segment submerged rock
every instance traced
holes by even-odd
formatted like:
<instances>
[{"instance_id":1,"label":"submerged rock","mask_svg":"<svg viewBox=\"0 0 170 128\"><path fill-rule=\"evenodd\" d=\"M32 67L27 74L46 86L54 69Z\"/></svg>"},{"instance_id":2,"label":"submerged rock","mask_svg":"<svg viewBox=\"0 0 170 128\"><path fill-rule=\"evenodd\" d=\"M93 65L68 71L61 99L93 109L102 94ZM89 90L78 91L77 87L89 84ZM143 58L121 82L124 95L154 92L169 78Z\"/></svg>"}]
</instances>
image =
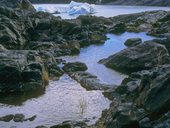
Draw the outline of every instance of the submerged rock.
<instances>
[{"instance_id":1,"label":"submerged rock","mask_svg":"<svg viewBox=\"0 0 170 128\"><path fill-rule=\"evenodd\" d=\"M87 126L85 122L78 121L80 122L76 121L64 121L63 123L49 127L52 128L86 128Z\"/></svg>"},{"instance_id":2,"label":"submerged rock","mask_svg":"<svg viewBox=\"0 0 170 128\"><path fill-rule=\"evenodd\" d=\"M121 51L111 56L106 59L101 60L100 63L102 63L108 67L111 68L116 69L120 71L126 72L130 72L139 71L143 69L149 69L160 65L167 64L170 62L169 58L169 54L167 50L164 46L151 41L148 41L134 47L128 48Z\"/></svg>"},{"instance_id":3,"label":"submerged rock","mask_svg":"<svg viewBox=\"0 0 170 128\"><path fill-rule=\"evenodd\" d=\"M25 115L21 114L15 114L13 121L16 122L23 122L25 118Z\"/></svg>"},{"instance_id":4,"label":"submerged rock","mask_svg":"<svg viewBox=\"0 0 170 128\"><path fill-rule=\"evenodd\" d=\"M0 121L9 122L12 120L13 120L14 116L13 114L11 114L4 116L0 117Z\"/></svg>"}]
</instances>

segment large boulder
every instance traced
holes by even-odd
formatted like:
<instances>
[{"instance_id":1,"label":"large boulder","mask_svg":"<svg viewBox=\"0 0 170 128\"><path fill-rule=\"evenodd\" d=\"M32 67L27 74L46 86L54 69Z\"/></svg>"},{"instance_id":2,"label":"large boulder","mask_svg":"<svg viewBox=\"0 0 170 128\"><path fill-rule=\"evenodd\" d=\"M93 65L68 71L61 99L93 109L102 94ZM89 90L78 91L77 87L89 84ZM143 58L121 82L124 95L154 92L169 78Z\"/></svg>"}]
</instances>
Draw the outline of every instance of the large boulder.
<instances>
[{"instance_id":1,"label":"large boulder","mask_svg":"<svg viewBox=\"0 0 170 128\"><path fill-rule=\"evenodd\" d=\"M148 41L134 47L128 48L123 50L118 53L111 56L106 59L101 60L100 63L102 63L108 67L111 68L116 69L120 71L127 72L127 73L137 71L144 69L149 69L160 65L167 64L170 62L169 54L165 46L156 43L152 41Z\"/></svg>"},{"instance_id":2,"label":"large boulder","mask_svg":"<svg viewBox=\"0 0 170 128\"><path fill-rule=\"evenodd\" d=\"M2 50L4 51L0 51L0 93L15 93L26 92L35 90L39 89L43 90L48 82L49 78L48 77L48 73L45 66L44 65L41 58L37 52L33 51L21 50L23 51L9 50Z\"/></svg>"},{"instance_id":3,"label":"large boulder","mask_svg":"<svg viewBox=\"0 0 170 128\"><path fill-rule=\"evenodd\" d=\"M123 43L128 47L131 47L136 46L142 43L142 39L140 38L131 38L125 41L127 42Z\"/></svg>"}]
</instances>

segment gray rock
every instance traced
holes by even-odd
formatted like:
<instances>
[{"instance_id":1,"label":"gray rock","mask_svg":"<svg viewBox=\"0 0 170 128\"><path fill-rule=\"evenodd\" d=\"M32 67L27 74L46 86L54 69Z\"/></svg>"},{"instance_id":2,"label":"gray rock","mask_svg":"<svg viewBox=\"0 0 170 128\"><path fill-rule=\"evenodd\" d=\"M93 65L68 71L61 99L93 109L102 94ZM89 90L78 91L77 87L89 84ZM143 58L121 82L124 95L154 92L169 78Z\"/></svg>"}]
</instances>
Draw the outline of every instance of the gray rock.
<instances>
[{"instance_id":1,"label":"gray rock","mask_svg":"<svg viewBox=\"0 0 170 128\"><path fill-rule=\"evenodd\" d=\"M131 47L136 46L142 43L142 39L140 38L130 38L132 39L128 39L124 44L128 47Z\"/></svg>"},{"instance_id":2,"label":"gray rock","mask_svg":"<svg viewBox=\"0 0 170 128\"><path fill-rule=\"evenodd\" d=\"M23 122L25 118L25 115L21 114L15 114L13 121L16 122Z\"/></svg>"},{"instance_id":3,"label":"gray rock","mask_svg":"<svg viewBox=\"0 0 170 128\"><path fill-rule=\"evenodd\" d=\"M145 118L141 120L140 119L139 125L140 123L140 128L151 128L152 127L151 120L147 117Z\"/></svg>"},{"instance_id":4,"label":"gray rock","mask_svg":"<svg viewBox=\"0 0 170 128\"><path fill-rule=\"evenodd\" d=\"M12 92L14 93L31 91L39 89L41 89L43 90L45 86L49 79L48 80L48 75L42 60L38 53L34 51L24 51L7 50L3 51L0 51L0 92L3 93Z\"/></svg>"},{"instance_id":5,"label":"gray rock","mask_svg":"<svg viewBox=\"0 0 170 128\"><path fill-rule=\"evenodd\" d=\"M69 63L65 64L65 66L63 68L64 71L67 72L71 72L82 71L86 71L87 70L87 66L83 63L79 62L72 62L74 63Z\"/></svg>"},{"instance_id":6,"label":"gray rock","mask_svg":"<svg viewBox=\"0 0 170 128\"><path fill-rule=\"evenodd\" d=\"M131 72L138 71L144 69L149 69L155 67L159 65L167 64L170 62L169 58L169 54L167 50L164 46L151 41L148 41L134 47L128 48L121 51L111 56L106 59L101 60L100 63L102 63L108 67L111 68L116 69L120 71L127 72Z\"/></svg>"},{"instance_id":7,"label":"gray rock","mask_svg":"<svg viewBox=\"0 0 170 128\"><path fill-rule=\"evenodd\" d=\"M13 120L14 116L13 114L8 114L10 115L5 115L7 116L0 117L0 121L9 122L12 120Z\"/></svg>"},{"instance_id":8,"label":"gray rock","mask_svg":"<svg viewBox=\"0 0 170 128\"><path fill-rule=\"evenodd\" d=\"M168 65L162 65L164 66L160 66L153 69L139 72L136 74L141 74L140 78L141 80L141 82L137 92L138 92L138 96L136 97L135 97L137 105L145 108L145 109L149 114L152 119L158 118L161 115L165 113L170 110L169 105L170 98L169 91L169 80L170 66Z\"/></svg>"},{"instance_id":9,"label":"gray rock","mask_svg":"<svg viewBox=\"0 0 170 128\"><path fill-rule=\"evenodd\" d=\"M81 84L81 86L85 88L87 90L105 90L110 88L115 85L108 85L100 83L99 79L97 79L97 76L95 76L87 72L79 71L77 72L69 73L70 77L71 77Z\"/></svg>"}]
</instances>

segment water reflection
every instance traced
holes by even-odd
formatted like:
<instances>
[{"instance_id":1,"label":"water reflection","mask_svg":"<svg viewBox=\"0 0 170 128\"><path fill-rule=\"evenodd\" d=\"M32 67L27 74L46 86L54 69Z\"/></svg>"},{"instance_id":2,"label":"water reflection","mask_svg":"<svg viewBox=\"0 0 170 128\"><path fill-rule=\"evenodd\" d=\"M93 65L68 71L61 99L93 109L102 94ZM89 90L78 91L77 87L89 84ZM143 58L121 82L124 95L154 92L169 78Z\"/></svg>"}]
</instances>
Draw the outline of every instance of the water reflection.
<instances>
[{"instance_id":1,"label":"water reflection","mask_svg":"<svg viewBox=\"0 0 170 128\"><path fill-rule=\"evenodd\" d=\"M1 104L0 105L4 104L8 105L12 105L19 106L23 105L23 103L29 99L36 98L38 98L44 94L45 94L45 90L38 90L30 92L15 94L1 94L0 97L0 103L3 103Z\"/></svg>"},{"instance_id":2,"label":"water reflection","mask_svg":"<svg viewBox=\"0 0 170 128\"><path fill-rule=\"evenodd\" d=\"M94 124L100 117L103 110L109 108L110 102L108 99L103 96L102 91L86 91L86 89L82 88L79 83L78 83L72 79L67 75L63 75L58 81L50 81L50 82L49 86L47 86L45 94L38 97L29 99L21 104L19 107L17 102L13 101L15 105L11 105L6 104L0 103L0 115L4 116L4 115L20 113L24 114L26 117L30 117L37 114L37 118L32 122L27 121L27 122L20 123L16 123L12 121L5 123L7 122L0 122L0 127L5 127L17 126L17 128L23 128L26 126L28 126L32 128L36 127L37 125L41 125L50 126L58 124L68 120L85 121L89 125ZM13 99L16 100L21 100L19 99Z\"/></svg>"},{"instance_id":3,"label":"water reflection","mask_svg":"<svg viewBox=\"0 0 170 128\"><path fill-rule=\"evenodd\" d=\"M130 38L141 38L142 40L143 41L150 40L154 39L154 37L146 35L144 32L136 33L125 32L125 33L119 35L111 34L107 34L107 36L108 40L102 45L91 45L87 47L81 49L80 54L76 56L67 56L62 58L69 62L73 62L78 61L86 63L86 64L88 67L88 72L89 72L97 76L100 80L102 82L107 84L120 85L120 84L125 77L127 77L127 76L114 70L107 68L103 65L98 63L98 61L109 56L114 54L126 48L126 47L124 44L125 41Z\"/></svg>"}]
</instances>

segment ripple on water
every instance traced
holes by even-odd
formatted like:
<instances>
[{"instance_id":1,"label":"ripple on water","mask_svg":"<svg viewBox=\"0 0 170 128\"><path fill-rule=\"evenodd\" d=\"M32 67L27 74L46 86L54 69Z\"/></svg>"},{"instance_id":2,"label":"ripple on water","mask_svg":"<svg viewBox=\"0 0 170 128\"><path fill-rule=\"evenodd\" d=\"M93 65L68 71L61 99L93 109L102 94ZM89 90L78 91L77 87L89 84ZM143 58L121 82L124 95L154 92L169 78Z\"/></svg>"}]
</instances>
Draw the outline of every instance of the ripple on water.
<instances>
[{"instance_id":1,"label":"ripple on water","mask_svg":"<svg viewBox=\"0 0 170 128\"><path fill-rule=\"evenodd\" d=\"M107 84L120 85L123 79L128 76L121 73L111 69L107 68L103 65L98 63L98 61L104 58L106 58L126 48L126 47L124 44L125 41L130 38L141 38L142 40L143 41L150 40L154 39L154 37L146 35L146 33L142 32L138 33L126 32L124 33L119 35L111 34L107 34L108 41L107 39L104 44L100 45L91 45L87 47L81 49L80 54L76 56L67 56L62 59L64 59L68 62L73 62L78 61L83 62L87 65L88 69L88 73L89 72L97 76L100 80L102 82Z\"/></svg>"},{"instance_id":2,"label":"ripple on water","mask_svg":"<svg viewBox=\"0 0 170 128\"><path fill-rule=\"evenodd\" d=\"M30 117L37 114L37 118L32 122L16 123L12 121L8 123L0 122L0 127L3 128L14 126L17 126L17 128L21 128L34 127L38 125L44 125L49 126L57 124L67 120L77 120L75 121L89 120L88 124L94 124L98 119L101 116L102 110L109 108L110 101L102 95L102 91L87 91L83 88L77 82L72 79L68 75L64 75L57 81L50 81L49 85L46 89L45 94L39 92L38 95L35 94L32 96L37 98L32 98L26 101L25 96L17 98L18 102L16 101L11 102L11 106L9 101L6 105L4 101L0 103L0 116L2 115L21 113L25 114L26 117ZM124 43L128 38L135 38L139 37L144 41L153 39L155 37L148 36L144 33L130 33L126 32L126 33L119 35L108 34L107 36L109 39L102 45L92 45L88 47L83 48L78 56L67 57L63 58L70 62L79 61L86 63L88 67L88 72L96 75L102 82L120 84L121 81L127 76L113 70L109 69L102 65L97 63L99 60L107 57L115 53L116 53L125 48Z\"/></svg>"},{"instance_id":3,"label":"ripple on water","mask_svg":"<svg viewBox=\"0 0 170 128\"><path fill-rule=\"evenodd\" d=\"M23 128L26 126L34 127L38 125L44 125L49 126L60 123L67 120L74 120L78 121L89 120L88 125L93 124L97 121L97 119L101 116L102 110L109 108L110 102L108 99L103 96L102 91L87 91L79 85L76 81L72 80L69 76L65 75L63 75L59 81L50 81L50 85L46 88L46 93L38 98L34 98L26 101L20 106L6 105L1 104L0 115L5 115L9 114L22 113L26 115L26 117L31 117L29 116L37 115L37 118L32 122L16 123L12 122L6 123L1 122L0 127L15 126L20 127L18 128Z\"/></svg>"}]
</instances>

